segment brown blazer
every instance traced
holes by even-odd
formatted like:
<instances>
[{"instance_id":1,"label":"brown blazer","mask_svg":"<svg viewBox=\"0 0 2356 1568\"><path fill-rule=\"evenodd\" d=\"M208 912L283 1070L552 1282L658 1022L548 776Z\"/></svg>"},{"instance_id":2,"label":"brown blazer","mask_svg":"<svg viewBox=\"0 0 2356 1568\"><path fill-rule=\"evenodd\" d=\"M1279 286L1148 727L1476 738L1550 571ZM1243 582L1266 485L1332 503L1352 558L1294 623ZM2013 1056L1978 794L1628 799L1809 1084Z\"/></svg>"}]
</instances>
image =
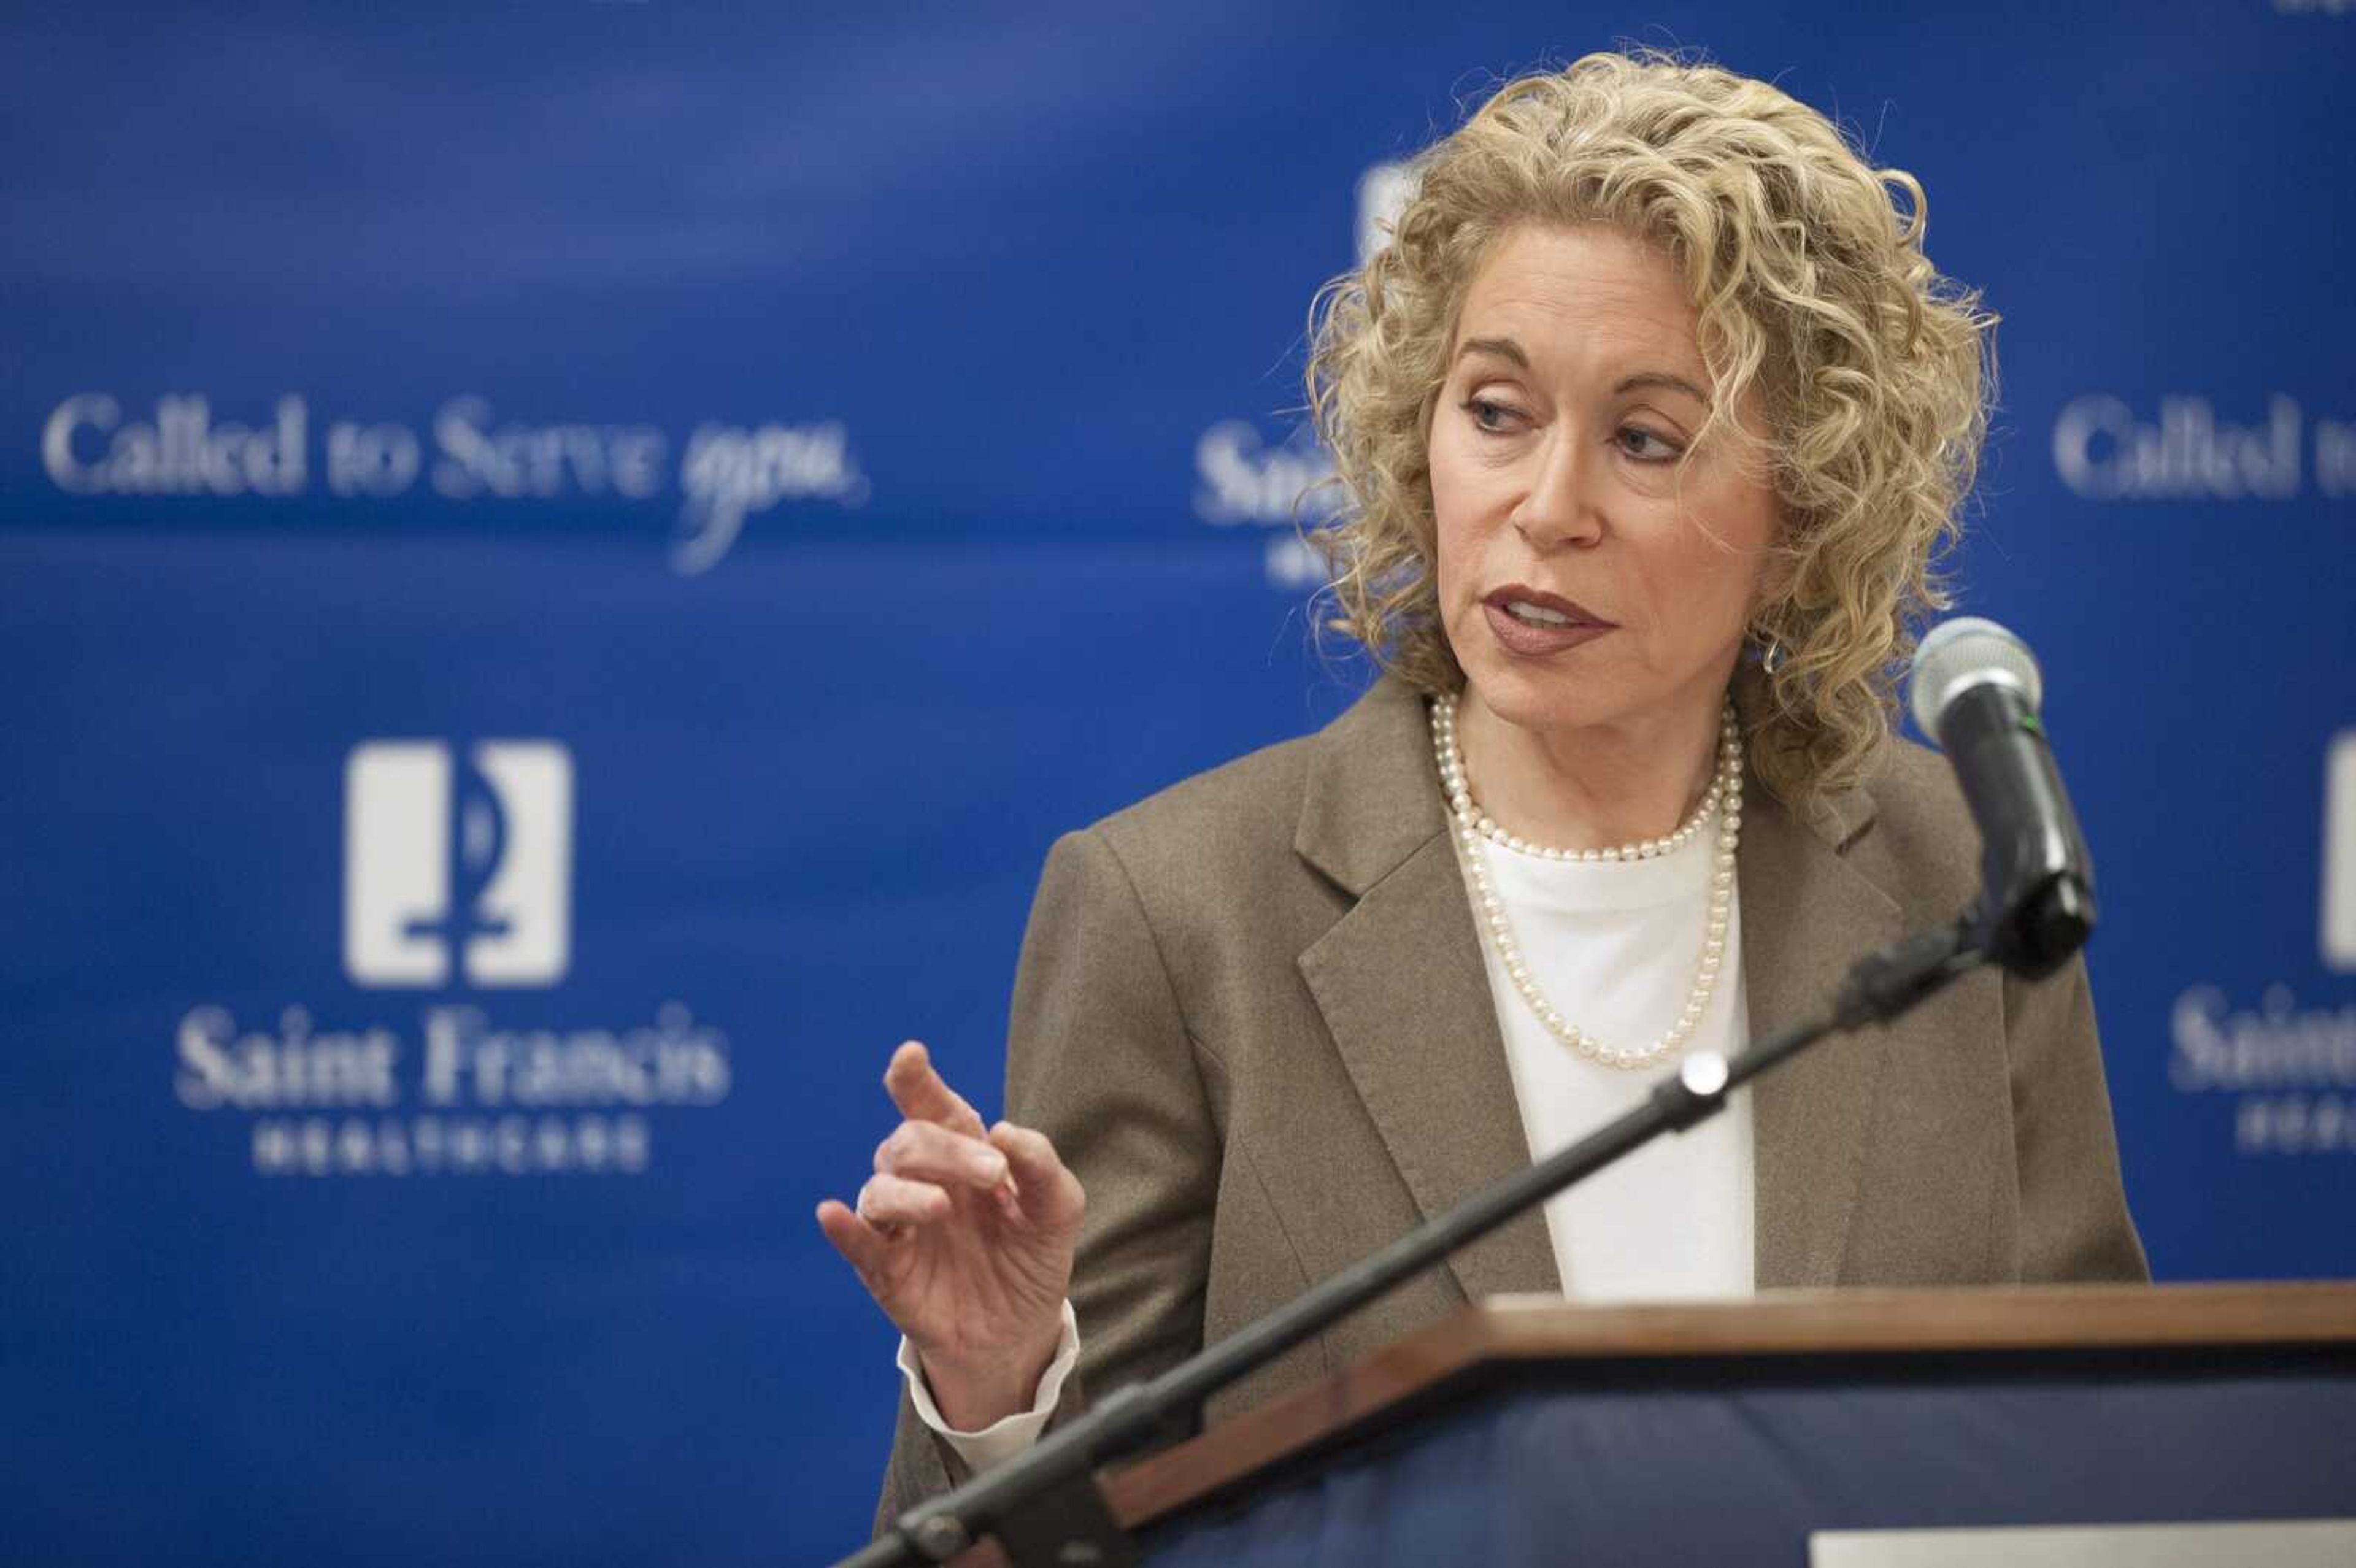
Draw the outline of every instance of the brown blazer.
<instances>
[{"instance_id":1,"label":"brown blazer","mask_svg":"<svg viewBox=\"0 0 2356 1568\"><path fill-rule=\"evenodd\" d=\"M1008 1039L1007 1115L1048 1133L1088 1194L1073 1289L1083 1349L1056 1418L1085 1409L1087 1393L1152 1376L1530 1159L1418 696L1387 678L1319 734L1270 748L1187 781L1055 844L1022 950ZM1756 1278L1761 1287L2146 1279L2147 1266L2126 1205L2085 970L2079 962L2035 987L1987 970L1961 981L1890 1029L1822 1043L1754 1083ZM1976 891L1977 837L1944 761L1902 740L1886 747L1870 779L1803 823L1751 784L1738 864L1744 986L1754 1034L1789 1024L1829 997L1856 955L1959 912ZM1542 1216L1529 1212L1209 1403L1211 1422L1333 1371L1478 1297L1562 1288ZM953 1453L921 1425L905 1396L877 1524L966 1476Z\"/></svg>"}]
</instances>

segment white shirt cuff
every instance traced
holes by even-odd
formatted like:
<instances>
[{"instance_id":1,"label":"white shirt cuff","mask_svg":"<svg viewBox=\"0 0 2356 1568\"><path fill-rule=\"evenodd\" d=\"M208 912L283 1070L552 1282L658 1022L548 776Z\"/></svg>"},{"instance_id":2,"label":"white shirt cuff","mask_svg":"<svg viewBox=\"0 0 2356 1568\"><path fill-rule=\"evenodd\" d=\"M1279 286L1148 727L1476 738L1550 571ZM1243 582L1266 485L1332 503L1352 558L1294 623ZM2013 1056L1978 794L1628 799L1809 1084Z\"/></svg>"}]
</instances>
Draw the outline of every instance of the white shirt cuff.
<instances>
[{"instance_id":1,"label":"white shirt cuff","mask_svg":"<svg viewBox=\"0 0 2356 1568\"><path fill-rule=\"evenodd\" d=\"M1055 1354L1041 1377L1031 1409L1005 1416L977 1433L953 1431L941 1416L926 1381L919 1356L904 1335L896 1359L919 1419L932 1431L940 1435L969 1467L979 1472L1028 1448L1037 1441L1055 1409L1064 1382L1076 1363L1079 1347L1076 1315L1068 1298L1062 1305L1062 1334Z\"/></svg>"}]
</instances>

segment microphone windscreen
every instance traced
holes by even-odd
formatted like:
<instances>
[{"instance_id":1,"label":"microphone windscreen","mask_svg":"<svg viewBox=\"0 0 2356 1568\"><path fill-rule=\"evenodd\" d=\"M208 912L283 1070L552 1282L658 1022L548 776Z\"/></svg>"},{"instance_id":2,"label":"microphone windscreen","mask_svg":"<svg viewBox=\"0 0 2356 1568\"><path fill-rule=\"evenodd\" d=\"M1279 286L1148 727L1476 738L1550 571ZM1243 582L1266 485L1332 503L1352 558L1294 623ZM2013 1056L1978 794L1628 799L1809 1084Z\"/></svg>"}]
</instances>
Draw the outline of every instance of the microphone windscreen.
<instances>
[{"instance_id":1,"label":"microphone windscreen","mask_svg":"<svg viewBox=\"0 0 2356 1568\"><path fill-rule=\"evenodd\" d=\"M2002 625L1982 617L1958 617L1940 624L1922 638L1912 662L1909 688L1910 706L1917 726L1937 744L1941 721L1954 698L1968 688L1990 681L2013 686L2033 714L2041 705L2041 674L2026 644Z\"/></svg>"}]
</instances>

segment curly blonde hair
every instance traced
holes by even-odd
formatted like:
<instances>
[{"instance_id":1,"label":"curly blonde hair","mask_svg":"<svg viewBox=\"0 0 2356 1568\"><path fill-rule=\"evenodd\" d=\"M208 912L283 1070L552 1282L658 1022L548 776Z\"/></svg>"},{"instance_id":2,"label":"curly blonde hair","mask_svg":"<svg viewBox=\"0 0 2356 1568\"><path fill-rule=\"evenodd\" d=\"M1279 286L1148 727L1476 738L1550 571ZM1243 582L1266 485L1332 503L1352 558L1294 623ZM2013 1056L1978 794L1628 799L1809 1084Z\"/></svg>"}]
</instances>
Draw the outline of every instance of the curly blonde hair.
<instances>
[{"instance_id":1,"label":"curly blonde hair","mask_svg":"<svg viewBox=\"0 0 2356 1568\"><path fill-rule=\"evenodd\" d=\"M1787 524L1773 592L1749 631L1786 656L1744 715L1761 782L1785 802L1804 806L1858 780L1895 720L1895 684L1922 617L1949 603L1935 568L1975 478L1995 382L1991 314L1924 256L1924 193L1910 173L1873 166L1824 115L1769 85L1710 65L1646 49L1587 56L1562 70L1515 79L1411 165L1417 182L1387 244L1320 290L1311 313L1308 405L1344 494L1331 521L1310 534L1330 569L1331 628L1353 637L1381 665L1429 693L1459 690L1464 678L1440 624L1428 436L1466 290L1501 235L1522 224L1606 224L1665 249L1687 283L1716 397L1697 446L1718 430L1770 467ZM1769 429L1762 452L1731 412L1755 385Z\"/></svg>"}]
</instances>

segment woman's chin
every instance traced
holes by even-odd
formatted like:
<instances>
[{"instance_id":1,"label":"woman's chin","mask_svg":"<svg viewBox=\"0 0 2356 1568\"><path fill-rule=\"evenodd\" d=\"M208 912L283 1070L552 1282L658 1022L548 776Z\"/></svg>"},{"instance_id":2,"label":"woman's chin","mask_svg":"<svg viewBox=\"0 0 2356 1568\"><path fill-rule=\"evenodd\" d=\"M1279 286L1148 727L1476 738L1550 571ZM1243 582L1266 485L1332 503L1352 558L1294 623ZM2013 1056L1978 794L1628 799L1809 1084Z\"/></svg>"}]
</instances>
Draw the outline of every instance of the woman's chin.
<instances>
[{"instance_id":1,"label":"woman's chin","mask_svg":"<svg viewBox=\"0 0 2356 1568\"><path fill-rule=\"evenodd\" d=\"M1519 729L1542 732L1580 730L1625 717L1630 706L1601 682L1582 681L1574 686L1565 682L1533 679L1522 671L1510 669L1496 673L1476 670L1468 673L1468 698L1497 720Z\"/></svg>"}]
</instances>

